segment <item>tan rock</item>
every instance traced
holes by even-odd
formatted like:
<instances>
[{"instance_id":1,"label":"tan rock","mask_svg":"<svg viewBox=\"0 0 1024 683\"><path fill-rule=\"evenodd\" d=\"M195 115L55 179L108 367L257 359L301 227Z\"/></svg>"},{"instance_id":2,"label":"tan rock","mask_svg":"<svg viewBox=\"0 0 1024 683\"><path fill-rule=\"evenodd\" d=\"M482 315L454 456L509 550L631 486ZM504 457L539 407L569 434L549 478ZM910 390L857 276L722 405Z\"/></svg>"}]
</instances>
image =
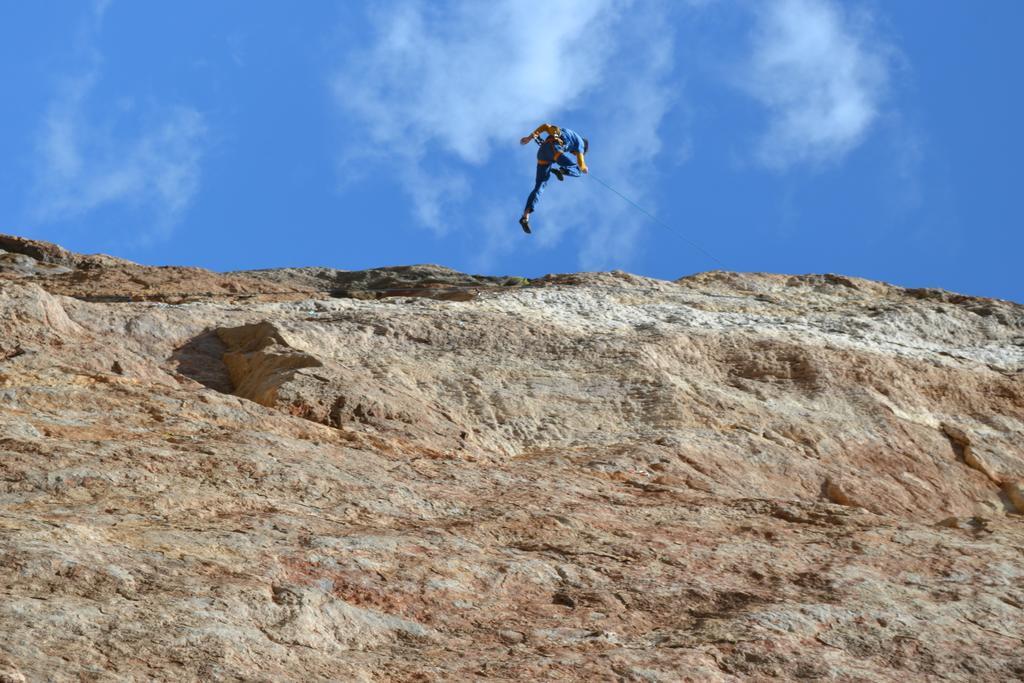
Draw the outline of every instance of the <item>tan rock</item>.
<instances>
[{"instance_id":1,"label":"tan rock","mask_svg":"<svg viewBox=\"0 0 1024 683\"><path fill-rule=\"evenodd\" d=\"M1003 485L1003 490L1008 498L1015 508L1018 513L1024 514L1024 479L1011 482L1005 482Z\"/></svg>"},{"instance_id":2,"label":"tan rock","mask_svg":"<svg viewBox=\"0 0 1024 683\"><path fill-rule=\"evenodd\" d=\"M0 683L26 683L27 680L21 671L0 652Z\"/></svg>"},{"instance_id":3,"label":"tan rock","mask_svg":"<svg viewBox=\"0 0 1024 683\"><path fill-rule=\"evenodd\" d=\"M833 480L827 479L825 485L825 489L826 497L832 502L841 505L855 507L862 507L856 503L848 490L841 484Z\"/></svg>"},{"instance_id":4,"label":"tan rock","mask_svg":"<svg viewBox=\"0 0 1024 683\"><path fill-rule=\"evenodd\" d=\"M311 355L294 349L283 339L279 330L268 321L234 328L220 328L215 331L226 346L222 359L232 381L234 394L267 406L277 406L278 390L302 368L321 367L322 363Z\"/></svg>"},{"instance_id":5,"label":"tan rock","mask_svg":"<svg viewBox=\"0 0 1024 683\"><path fill-rule=\"evenodd\" d=\"M975 449L970 437L965 430L947 423L942 423L941 428L950 440L967 466L980 472L998 486L1002 484L1002 478L989 463L987 459Z\"/></svg>"},{"instance_id":6,"label":"tan rock","mask_svg":"<svg viewBox=\"0 0 1024 683\"><path fill-rule=\"evenodd\" d=\"M432 265L351 273L317 268L223 274L185 268L151 268L10 237L0 248L69 271L29 268L0 278L0 604L0 674L15 680L604 680L916 679L1007 680L1024 675L1020 515L1024 460L1024 309L1019 305L830 275L797 276L712 272L668 282L619 273L563 274L530 281L465 275Z\"/></svg>"}]
</instances>

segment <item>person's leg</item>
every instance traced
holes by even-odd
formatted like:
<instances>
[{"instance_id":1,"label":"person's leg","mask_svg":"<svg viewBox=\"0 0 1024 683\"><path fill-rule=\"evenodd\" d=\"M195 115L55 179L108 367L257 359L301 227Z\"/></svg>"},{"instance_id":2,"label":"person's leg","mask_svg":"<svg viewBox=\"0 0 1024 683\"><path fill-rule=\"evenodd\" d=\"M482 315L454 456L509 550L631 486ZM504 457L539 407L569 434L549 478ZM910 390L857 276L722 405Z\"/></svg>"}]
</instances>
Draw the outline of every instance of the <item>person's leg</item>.
<instances>
[{"instance_id":1,"label":"person's leg","mask_svg":"<svg viewBox=\"0 0 1024 683\"><path fill-rule=\"evenodd\" d=\"M524 211L524 216L527 216L534 211L539 200L550 177L551 169L551 164L537 164L535 186L529 196Z\"/></svg>"},{"instance_id":2,"label":"person's leg","mask_svg":"<svg viewBox=\"0 0 1024 683\"><path fill-rule=\"evenodd\" d=\"M537 165L535 181L535 186L529 196L522 216L519 222L525 232L530 233L529 216L534 211L537 204L551 175L553 163L557 151L552 141L548 140L541 144L537 153Z\"/></svg>"},{"instance_id":3,"label":"person's leg","mask_svg":"<svg viewBox=\"0 0 1024 683\"><path fill-rule=\"evenodd\" d=\"M556 163L559 165L559 169L563 175L574 177L581 177L581 172L576 161L575 156L567 153L563 153L556 159Z\"/></svg>"}]
</instances>

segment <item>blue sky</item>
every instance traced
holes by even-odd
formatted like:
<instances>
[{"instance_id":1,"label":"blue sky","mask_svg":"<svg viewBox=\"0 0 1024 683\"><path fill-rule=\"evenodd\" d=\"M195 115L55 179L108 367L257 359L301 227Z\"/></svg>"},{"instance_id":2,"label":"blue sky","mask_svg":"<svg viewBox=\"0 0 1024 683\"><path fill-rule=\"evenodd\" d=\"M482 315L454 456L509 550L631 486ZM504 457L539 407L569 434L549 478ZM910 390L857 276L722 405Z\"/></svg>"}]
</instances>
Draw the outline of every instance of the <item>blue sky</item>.
<instances>
[{"instance_id":1,"label":"blue sky","mask_svg":"<svg viewBox=\"0 0 1024 683\"><path fill-rule=\"evenodd\" d=\"M533 276L549 272L619 269L666 279L715 268L793 273L832 272L1024 302L1023 96L1019 81L1024 52L1019 36L1024 4L1015 0L903 0L895 4L866 0L637 0L256 3L243 1L152 3L0 0L0 230L148 263L196 265L218 270L309 265L351 269L412 263L439 263L465 271ZM553 181L533 218L534 234L526 237L516 223L533 180L535 150L517 141L541 121L572 127L590 138L592 174L662 219L669 231L590 178Z\"/></svg>"}]
</instances>

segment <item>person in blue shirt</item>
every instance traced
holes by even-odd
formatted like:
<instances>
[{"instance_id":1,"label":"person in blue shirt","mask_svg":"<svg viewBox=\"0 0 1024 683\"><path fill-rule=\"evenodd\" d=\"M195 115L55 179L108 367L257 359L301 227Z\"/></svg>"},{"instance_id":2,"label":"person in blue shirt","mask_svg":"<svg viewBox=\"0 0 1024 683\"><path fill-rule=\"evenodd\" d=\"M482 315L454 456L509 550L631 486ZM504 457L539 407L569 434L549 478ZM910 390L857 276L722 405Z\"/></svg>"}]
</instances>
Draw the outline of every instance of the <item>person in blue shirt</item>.
<instances>
[{"instance_id":1,"label":"person in blue shirt","mask_svg":"<svg viewBox=\"0 0 1024 683\"><path fill-rule=\"evenodd\" d=\"M520 139L521 144L525 145L534 140L538 140L543 132L547 137L539 143L535 186L529 196L522 216L519 222L524 232L530 233L529 216L533 212L546 184L553 173L560 182L566 176L577 177L588 172L584 157L589 148L589 141L573 130L542 123L532 133Z\"/></svg>"}]
</instances>

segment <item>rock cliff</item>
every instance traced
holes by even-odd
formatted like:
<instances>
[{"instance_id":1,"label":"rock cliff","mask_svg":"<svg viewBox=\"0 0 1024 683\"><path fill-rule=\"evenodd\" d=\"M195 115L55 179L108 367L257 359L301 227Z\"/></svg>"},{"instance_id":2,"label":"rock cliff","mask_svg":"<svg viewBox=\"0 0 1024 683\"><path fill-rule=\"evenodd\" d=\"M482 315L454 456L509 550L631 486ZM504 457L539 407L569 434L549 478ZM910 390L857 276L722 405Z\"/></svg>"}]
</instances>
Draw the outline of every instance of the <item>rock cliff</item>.
<instances>
[{"instance_id":1,"label":"rock cliff","mask_svg":"<svg viewBox=\"0 0 1024 683\"><path fill-rule=\"evenodd\" d=\"M1024 307L1012 303L836 276L709 272L669 282L616 272L554 275L534 280L473 276L430 265L347 272L318 268L219 273L192 268L154 268L6 235L0 240L0 680L622 680L1012 680L1024 677Z\"/></svg>"}]
</instances>

